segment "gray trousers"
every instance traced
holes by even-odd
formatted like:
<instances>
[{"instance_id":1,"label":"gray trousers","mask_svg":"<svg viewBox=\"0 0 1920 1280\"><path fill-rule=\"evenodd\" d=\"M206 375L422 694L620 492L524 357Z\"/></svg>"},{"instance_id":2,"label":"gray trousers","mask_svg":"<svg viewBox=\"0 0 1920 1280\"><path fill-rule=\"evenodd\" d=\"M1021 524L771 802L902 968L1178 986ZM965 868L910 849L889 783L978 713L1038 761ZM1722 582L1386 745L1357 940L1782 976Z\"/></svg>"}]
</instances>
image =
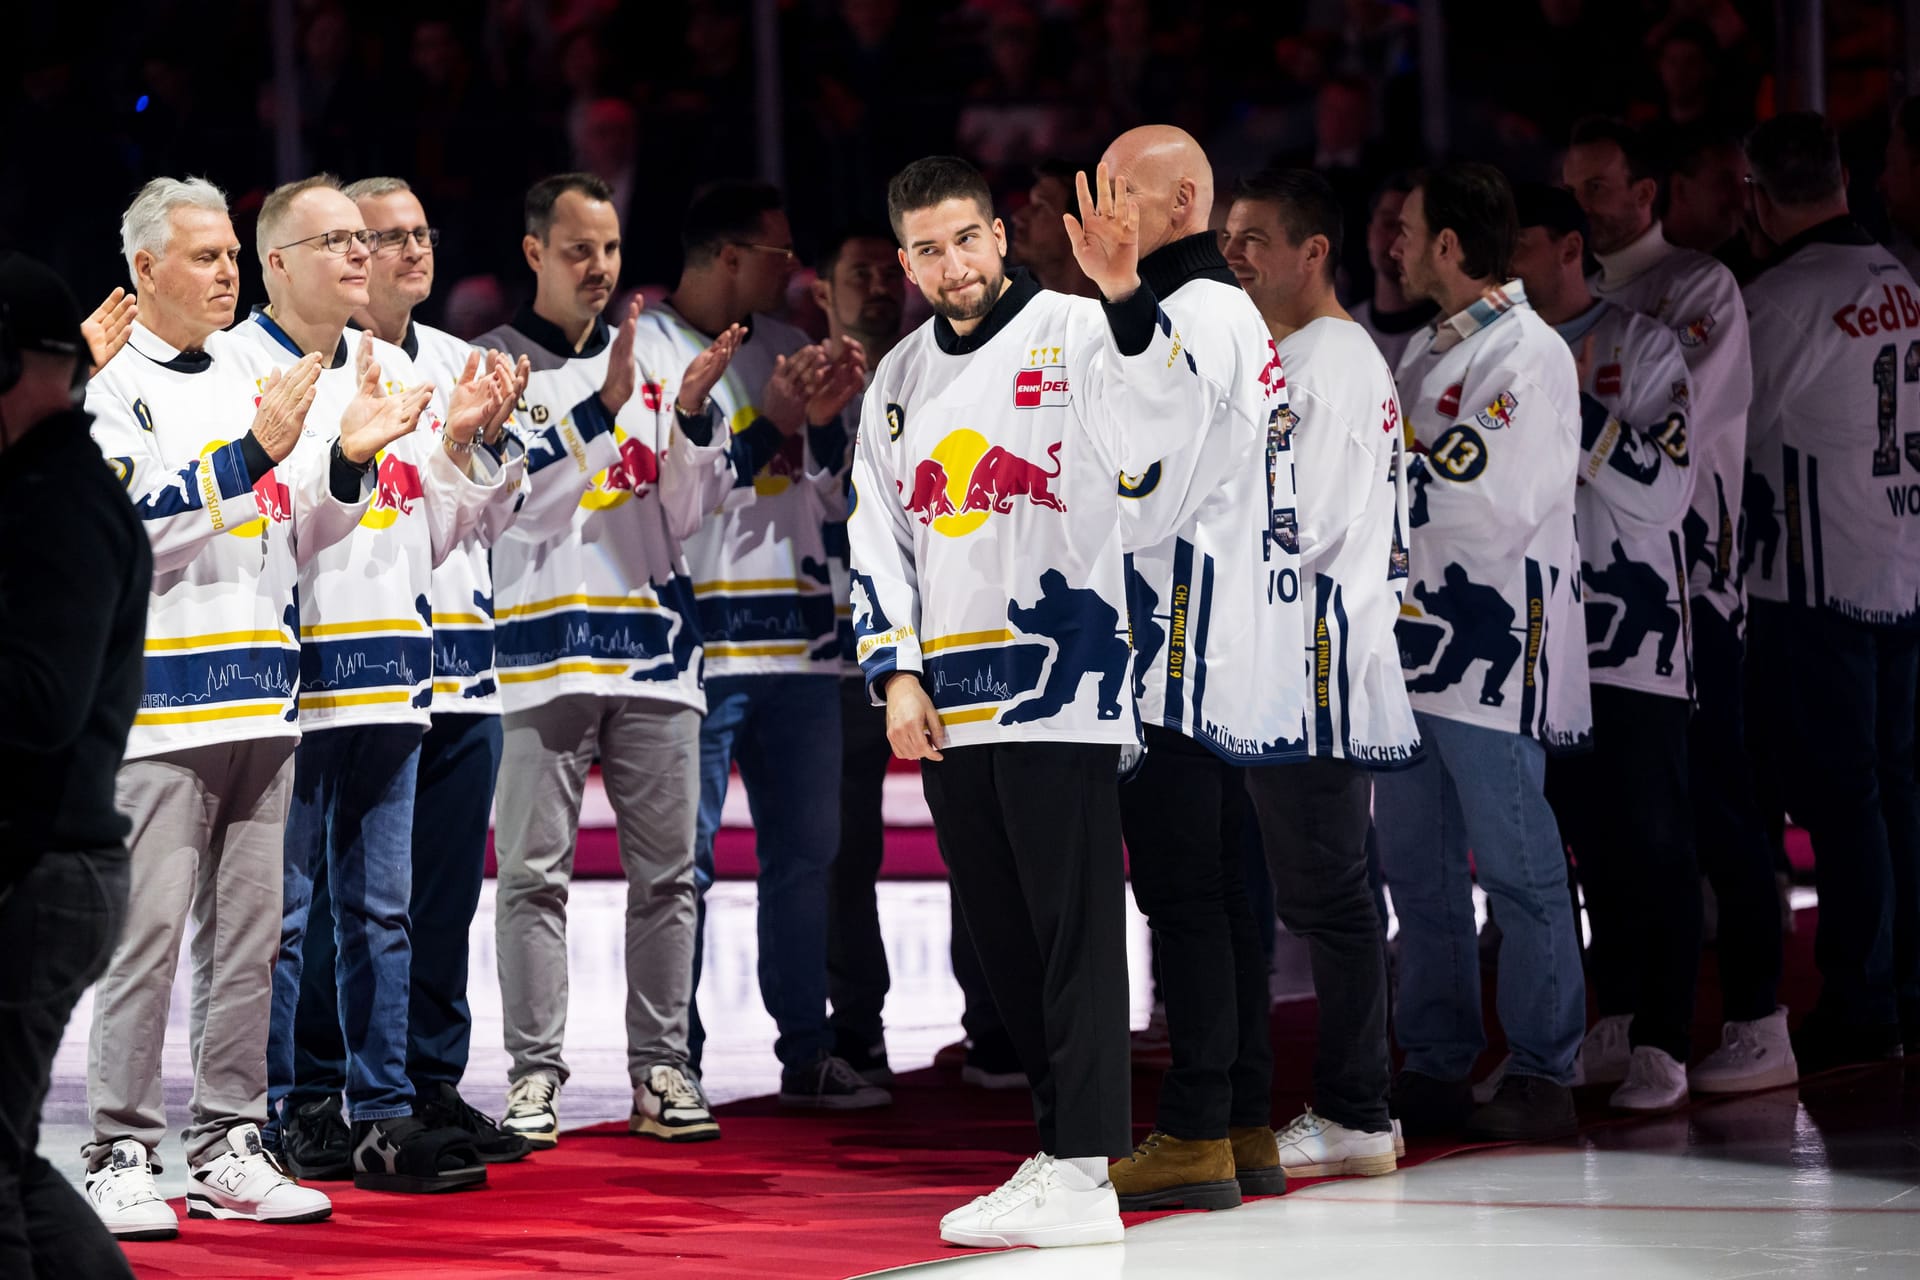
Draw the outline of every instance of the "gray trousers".
<instances>
[{"instance_id":1,"label":"gray trousers","mask_svg":"<svg viewBox=\"0 0 1920 1280\"><path fill-rule=\"evenodd\" d=\"M215 1156L229 1129L245 1123L265 1125L272 970L279 946L284 828L291 793L294 739L270 738L183 750L124 763L117 775L116 802L131 821L131 876L125 925L108 968L95 990L89 1049L88 1098L94 1140L83 1149L90 1169L106 1163L113 1141L133 1137L154 1154L167 1131L162 1086L162 1054L181 935L192 917L190 1043L194 1075L190 1123L181 1136L190 1168Z\"/></svg>"},{"instance_id":2,"label":"gray trousers","mask_svg":"<svg viewBox=\"0 0 1920 1280\"><path fill-rule=\"evenodd\" d=\"M569 1074L562 1055L568 997L566 910L586 775L597 755L616 821L621 862L628 886L625 921L626 1021L630 1075L637 1083L654 1062L685 1066L695 919L693 849L698 798L700 712L654 699L573 695L504 717L505 742L496 799L496 941L511 1082L537 1071L552 1071L563 1083Z\"/></svg>"}]
</instances>

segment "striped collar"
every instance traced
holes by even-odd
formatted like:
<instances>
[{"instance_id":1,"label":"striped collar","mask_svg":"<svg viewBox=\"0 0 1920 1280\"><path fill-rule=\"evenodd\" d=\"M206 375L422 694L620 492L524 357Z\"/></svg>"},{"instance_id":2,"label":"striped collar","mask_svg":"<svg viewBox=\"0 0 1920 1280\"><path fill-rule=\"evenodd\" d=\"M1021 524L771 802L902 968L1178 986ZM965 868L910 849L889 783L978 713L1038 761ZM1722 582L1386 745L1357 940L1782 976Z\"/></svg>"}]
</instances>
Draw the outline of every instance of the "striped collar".
<instances>
[{"instance_id":1,"label":"striped collar","mask_svg":"<svg viewBox=\"0 0 1920 1280\"><path fill-rule=\"evenodd\" d=\"M1514 308L1527 302L1524 289L1518 278L1501 285L1489 286L1474 303L1454 315L1436 323L1431 349L1435 354L1443 353L1488 327Z\"/></svg>"}]
</instances>

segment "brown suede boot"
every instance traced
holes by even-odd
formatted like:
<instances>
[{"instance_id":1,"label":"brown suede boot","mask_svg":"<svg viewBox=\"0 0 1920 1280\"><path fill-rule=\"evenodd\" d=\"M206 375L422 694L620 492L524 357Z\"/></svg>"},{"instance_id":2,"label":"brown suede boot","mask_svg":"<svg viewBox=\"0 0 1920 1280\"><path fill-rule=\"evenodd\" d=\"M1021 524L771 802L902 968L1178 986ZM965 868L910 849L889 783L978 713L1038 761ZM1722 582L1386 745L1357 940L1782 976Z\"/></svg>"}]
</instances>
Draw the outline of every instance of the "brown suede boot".
<instances>
[{"instance_id":1,"label":"brown suede boot","mask_svg":"<svg viewBox=\"0 0 1920 1280\"><path fill-rule=\"evenodd\" d=\"M1238 1185L1243 1196L1268 1195L1284 1195L1287 1189L1286 1173L1281 1164L1274 1131L1264 1126L1230 1128L1229 1135Z\"/></svg>"},{"instance_id":2,"label":"brown suede boot","mask_svg":"<svg viewBox=\"0 0 1920 1280\"><path fill-rule=\"evenodd\" d=\"M1155 1130L1144 1139L1130 1156L1112 1163L1109 1174L1123 1211L1176 1207L1211 1210L1237 1207L1241 1202L1241 1192L1234 1176L1233 1146L1229 1140L1183 1140Z\"/></svg>"}]
</instances>

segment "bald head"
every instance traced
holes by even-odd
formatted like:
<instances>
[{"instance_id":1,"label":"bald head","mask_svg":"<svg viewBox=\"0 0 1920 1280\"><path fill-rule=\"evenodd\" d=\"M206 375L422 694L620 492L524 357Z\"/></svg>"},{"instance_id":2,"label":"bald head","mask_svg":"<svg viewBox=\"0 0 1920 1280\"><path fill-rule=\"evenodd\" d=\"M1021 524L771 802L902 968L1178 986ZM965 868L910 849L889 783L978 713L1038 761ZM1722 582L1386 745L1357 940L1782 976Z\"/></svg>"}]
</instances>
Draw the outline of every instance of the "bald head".
<instances>
[{"instance_id":1,"label":"bald head","mask_svg":"<svg viewBox=\"0 0 1920 1280\"><path fill-rule=\"evenodd\" d=\"M1141 249L1143 256L1173 241L1208 230L1214 194L1211 165L1199 143L1182 129L1167 125L1149 125L1126 131L1110 145L1102 159L1121 184L1122 189L1139 200Z\"/></svg>"}]
</instances>

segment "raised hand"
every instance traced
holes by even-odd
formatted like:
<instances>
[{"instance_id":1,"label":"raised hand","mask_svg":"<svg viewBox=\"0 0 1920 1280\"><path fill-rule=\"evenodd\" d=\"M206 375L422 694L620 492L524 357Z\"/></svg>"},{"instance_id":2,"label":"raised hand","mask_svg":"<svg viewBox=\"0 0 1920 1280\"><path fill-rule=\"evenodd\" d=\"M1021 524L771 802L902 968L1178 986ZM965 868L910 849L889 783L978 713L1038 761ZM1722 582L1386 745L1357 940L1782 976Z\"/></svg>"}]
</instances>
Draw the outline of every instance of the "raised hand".
<instances>
[{"instance_id":1,"label":"raised hand","mask_svg":"<svg viewBox=\"0 0 1920 1280\"><path fill-rule=\"evenodd\" d=\"M484 361L481 351L470 352L464 368L449 397L448 418L443 428L449 438L460 444L470 444L481 431L492 427L498 417L502 422L514 403L512 376L496 353L495 361Z\"/></svg>"},{"instance_id":2,"label":"raised hand","mask_svg":"<svg viewBox=\"0 0 1920 1280\"><path fill-rule=\"evenodd\" d=\"M856 339L829 339L823 347L823 360L812 376L807 403L807 420L809 424L824 425L843 411L845 405L865 390L866 360L864 349Z\"/></svg>"},{"instance_id":3,"label":"raised hand","mask_svg":"<svg viewBox=\"0 0 1920 1280\"><path fill-rule=\"evenodd\" d=\"M304 356L288 369L274 371L269 377L259 398L250 432L275 464L284 461L297 445L303 431L306 416L314 400L321 371L320 357L316 352Z\"/></svg>"},{"instance_id":4,"label":"raised hand","mask_svg":"<svg viewBox=\"0 0 1920 1280\"><path fill-rule=\"evenodd\" d=\"M97 372L125 345L130 335L131 327L137 317L137 301L124 288L116 287L101 305L82 322L81 329L89 350L93 371Z\"/></svg>"},{"instance_id":5,"label":"raised hand","mask_svg":"<svg viewBox=\"0 0 1920 1280\"><path fill-rule=\"evenodd\" d=\"M631 303L610 347L607 374L599 394L603 405L611 415L617 415L636 390L637 370L633 355L637 329L637 318L641 309L641 300L637 296Z\"/></svg>"},{"instance_id":6,"label":"raised hand","mask_svg":"<svg viewBox=\"0 0 1920 1280\"><path fill-rule=\"evenodd\" d=\"M684 373L676 397L676 407L681 413L691 415L699 412L748 333L743 325L735 324L720 334L708 347L693 358Z\"/></svg>"},{"instance_id":7,"label":"raised hand","mask_svg":"<svg viewBox=\"0 0 1920 1280\"><path fill-rule=\"evenodd\" d=\"M1138 200L1120 191L1118 181L1110 175L1105 163L1099 164L1092 190L1083 170L1076 175L1079 204L1084 220L1067 211L1062 217L1073 253L1083 273L1100 288L1102 294L1108 301L1120 301L1140 286L1137 270L1139 255Z\"/></svg>"},{"instance_id":8,"label":"raised hand","mask_svg":"<svg viewBox=\"0 0 1920 1280\"><path fill-rule=\"evenodd\" d=\"M341 414L340 448L349 462L363 466L389 444L414 430L432 395L433 388L431 383L403 392L400 396L389 396L385 391L378 362L373 358L371 341L362 339L356 358L357 392Z\"/></svg>"},{"instance_id":9,"label":"raised hand","mask_svg":"<svg viewBox=\"0 0 1920 1280\"><path fill-rule=\"evenodd\" d=\"M815 344L802 348L791 355L779 357L762 399L765 416L785 435L791 436L801 431L807 423L807 404L810 394L809 384L815 372L827 360L823 348Z\"/></svg>"}]
</instances>

